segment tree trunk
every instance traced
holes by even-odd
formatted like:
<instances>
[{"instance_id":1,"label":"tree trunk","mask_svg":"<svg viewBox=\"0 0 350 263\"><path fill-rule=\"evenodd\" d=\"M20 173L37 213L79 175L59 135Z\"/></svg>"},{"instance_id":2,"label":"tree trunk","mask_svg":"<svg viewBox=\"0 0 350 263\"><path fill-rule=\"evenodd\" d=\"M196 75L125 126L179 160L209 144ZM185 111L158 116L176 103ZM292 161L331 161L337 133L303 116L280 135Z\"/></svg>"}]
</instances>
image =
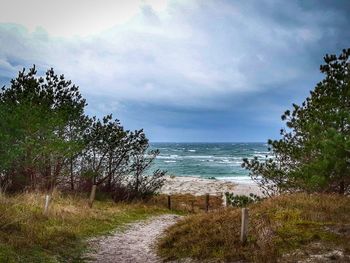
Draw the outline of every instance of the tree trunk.
<instances>
[{"instance_id":1,"label":"tree trunk","mask_svg":"<svg viewBox=\"0 0 350 263\"><path fill-rule=\"evenodd\" d=\"M340 182L339 189L339 194L344 195L345 191L345 184L343 180Z\"/></svg>"},{"instance_id":2,"label":"tree trunk","mask_svg":"<svg viewBox=\"0 0 350 263\"><path fill-rule=\"evenodd\" d=\"M136 179L135 190L138 195L139 187L139 175L137 172L136 177Z\"/></svg>"},{"instance_id":3,"label":"tree trunk","mask_svg":"<svg viewBox=\"0 0 350 263\"><path fill-rule=\"evenodd\" d=\"M108 178L109 176L107 183L107 191L110 192L111 192L112 186L112 167L111 158L109 158L109 162L108 169L107 174L108 172Z\"/></svg>"},{"instance_id":4,"label":"tree trunk","mask_svg":"<svg viewBox=\"0 0 350 263\"><path fill-rule=\"evenodd\" d=\"M73 166L73 158L71 158L70 161L70 180L71 190L74 191L74 181Z\"/></svg>"},{"instance_id":5,"label":"tree trunk","mask_svg":"<svg viewBox=\"0 0 350 263\"><path fill-rule=\"evenodd\" d=\"M51 182L50 189L54 189L55 188L57 184L57 180L61 172L63 164L63 160L62 162L61 158L58 158L57 162L56 160L56 165L54 166L53 175L51 176L51 180L50 180Z\"/></svg>"},{"instance_id":6,"label":"tree trunk","mask_svg":"<svg viewBox=\"0 0 350 263\"><path fill-rule=\"evenodd\" d=\"M89 200L89 207L92 208L93 203L95 199L97 185L95 183L92 187Z\"/></svg>"}]
</instances>

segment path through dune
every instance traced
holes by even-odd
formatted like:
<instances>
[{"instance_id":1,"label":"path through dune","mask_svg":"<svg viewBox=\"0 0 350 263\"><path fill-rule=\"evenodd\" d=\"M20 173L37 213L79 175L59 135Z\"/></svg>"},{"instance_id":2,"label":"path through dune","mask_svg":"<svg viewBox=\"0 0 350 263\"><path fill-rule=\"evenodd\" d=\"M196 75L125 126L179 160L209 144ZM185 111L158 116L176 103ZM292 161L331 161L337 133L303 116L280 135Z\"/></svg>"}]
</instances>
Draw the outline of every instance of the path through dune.
<instances>
[{"instance_id":1,"label":"path through dune","mask_svg":"<svg viewBox=\"0 0 350 263\"><path fill-rule=\"evenodd\" d=\"M179 220L181 216L173 215L160 215L162 216L153 217L144 221L131 224L129 228L123 232L117 231L110 235L90 240L94 251L87 254L88 262L118 263L147 263L162 262L160 258L155 253L153 247L157 239L163 232L167 228Z\"/></svg>"}]
</instances>

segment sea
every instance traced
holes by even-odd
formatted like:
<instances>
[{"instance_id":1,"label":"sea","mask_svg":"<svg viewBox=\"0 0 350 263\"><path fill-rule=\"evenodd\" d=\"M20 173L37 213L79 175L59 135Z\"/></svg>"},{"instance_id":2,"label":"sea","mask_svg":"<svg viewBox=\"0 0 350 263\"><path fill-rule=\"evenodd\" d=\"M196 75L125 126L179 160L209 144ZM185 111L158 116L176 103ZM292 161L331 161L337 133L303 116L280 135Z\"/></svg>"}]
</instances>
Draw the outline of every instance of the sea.
<instances>
[{"instance_id":1,"label":"sea","mask_svg":"<svg viewBox=\"0 0 350 263\"><path fill-rule=\"evenodd\" d=\"M241 167L243 158L254 158L255 156L260 160L264 160L268 154L267 143L262 143L249 142L247 143L151 143L151 149L159 149L160 153L154 161L153 169L168 170L167 175L184 176L191 176L204 178L229 180L241 183L252 183L249 175L249 171Z\"/></svg>"}]
</instances>

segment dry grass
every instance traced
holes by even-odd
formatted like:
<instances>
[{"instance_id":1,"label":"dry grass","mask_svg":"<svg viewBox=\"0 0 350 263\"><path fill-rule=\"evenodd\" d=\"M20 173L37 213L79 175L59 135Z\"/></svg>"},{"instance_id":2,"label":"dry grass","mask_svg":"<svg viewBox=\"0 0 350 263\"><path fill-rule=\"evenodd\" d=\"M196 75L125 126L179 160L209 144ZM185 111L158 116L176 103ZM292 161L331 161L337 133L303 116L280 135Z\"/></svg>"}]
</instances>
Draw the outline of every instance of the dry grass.
<instances>
[{"instance_id":1,"label":"dry grass","mask_svg":"<svg viewBox=\"0 0 350 263\"><path fill-rule=\"evenodd\" d=\"M91 236L107 233L113 229L124 226L127 223L137 220L145 219L147 216L167 212L167 210L148 205L138 204L116 204L110 201L96 201L92 209L88 208L87 203L87 199L77 196L65 196L59 193L54 193L50 206L49 212L47 216L43 216L43 209L45 197L42 193L33 193L31 194L25 194L9 197L0 196L0 262L80 262L82 252L86 247L84 239Z\"/></svg>"},{"instance_id":2,"label":"dry grass","mask_svg":"<svg viewBox=\"0 0 350 263\"><path fill-rule=\"evenodd\" d=\"M250 212L249 238L247 243L244 247L239 241L240 221L240 209L223 209L210 213L191 216L171 227L164 238L158 243L159 253L166 259L175 259L191 257L202 260L227 261L243 260L250 262L296 262L296 258L305 259L312 245L317 244L319 252L324 248L331 249L339 249L349 256L350 252L350 198L336 195L313 195L300 194L296 195L287 195L265 200L260 203L249 206ZM291 252L299 250L297 254Z\"/></svg>"}]
</instances>

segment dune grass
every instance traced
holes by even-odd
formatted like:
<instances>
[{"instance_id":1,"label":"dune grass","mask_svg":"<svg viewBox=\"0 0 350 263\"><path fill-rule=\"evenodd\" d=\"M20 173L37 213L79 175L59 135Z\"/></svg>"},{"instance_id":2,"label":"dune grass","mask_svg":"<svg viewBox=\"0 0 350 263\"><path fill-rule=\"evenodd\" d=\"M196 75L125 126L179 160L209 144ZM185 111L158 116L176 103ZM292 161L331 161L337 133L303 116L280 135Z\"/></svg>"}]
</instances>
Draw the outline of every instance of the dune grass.
<instances>
[{"instance_id":1,"label":"dune grass","mask_svg":"<svg viewBox=\"0 0 350 263\"><path fill-rule=\"evenodd\" d=\"M30 194L23 194L10 197L0 197L0 262L82 262L82 254L86 247L86 239L90 237L107 233L113 229L120 228L131 222L144 219L151 215L163 214L168 210L149 205L145 205L140 203L130 204L115 203L107 200L101 201L96 201L92 209L88 208L87 203L87 199L82 197L65 195L58 193L53 194L49 212L47 216L43 216L44 195L40 193L34 193Z\"/></svg>"},{"instance_id":2,"label":"dune grass","mask_svg":"<svg viewBox=\"0 0 350 263\"><path fill-rule=\"evenodd\" d=\"M240 260L251 262L296 262L298 258L302 260L308 257L310 253L321 254L333 249L339 250L350 258L350 198L336 195L315 195L297 194L275 197L249 206L250 221L249 228L249 236L247 244L243 245L239 242L240 228L240 209L222 209L206 214L193 215L181 221L167 230L166 235L159 241L158 248L159 254L168 260L192 257L201 261L205 259L216 262L227 261L232 262Z\"/></svg>"}]
</instances>

